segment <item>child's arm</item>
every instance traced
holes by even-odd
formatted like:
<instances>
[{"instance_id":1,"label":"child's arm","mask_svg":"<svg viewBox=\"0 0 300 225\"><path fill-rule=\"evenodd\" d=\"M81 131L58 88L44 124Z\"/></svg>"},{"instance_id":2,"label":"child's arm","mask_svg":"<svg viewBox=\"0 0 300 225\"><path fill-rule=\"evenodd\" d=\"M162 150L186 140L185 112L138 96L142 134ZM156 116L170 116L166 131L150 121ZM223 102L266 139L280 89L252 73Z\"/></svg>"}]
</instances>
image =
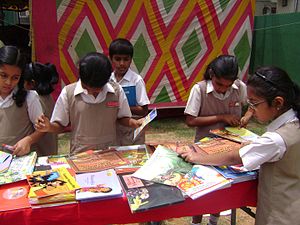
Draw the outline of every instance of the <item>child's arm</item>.
<instances>
[{"instance_id":1,"label":"child's arm","mask_svg":"<svg viewBox=\"0 0 300 225\"><path fill-rule=\"evenodd\" d=\"M46 134L38 131L34 131L33 133L27 136L20 140L13 146L14 148L13 154L18 156L22 156L28 154L30 151L31 145L37 142L41 137L45 135Z\"/></svg>"},{"instance_id":2,"label":"child's arm","mask_svg":"<svg viewBox=\"0 0 300 225\"><path fill-rule=\"evenodd\" d=\"M205 126L217 123L219 122L223 122L230 125L231 126L238 126L240 123L240 119L237 115L229 114L224 114L209 116L203 116L195 117L187 114L186 117L186 124L191 127L201 126Z\"/></svg>"},{"instance_id":3,"label":"child's arm","mask_svg":"<svg viewBox=\"0 0 300 225\"><path fill-rule=\"evenodd\" d=\"M147 115L148 111L148 105L143 105L145 106L131 106L130 109L132 114L137 115L143 117Z\"/></svg>"},{"instance_id":4,"label":"child's arm","mask_svg":"<svg viewBox=\"0 0 300 225\"><path fill-rule=\"evenodd\" d=\"M35 124L35 128L40 132L60 133L63 132L65 127L61 125L61 124L57 122L53 122L51 123L49 119L44 115L41 115L37 120Z\"/></svg>"},{"instance_id":5,"label":"child's arm","mask_svg":"<svg viewBox=\"0 0 300 225\"><path fill-rule=\"evenodd\" d=\"M253 115L254 112L252 108L251 110L250 106L247 110L247 111L241 119L240 122L240 127L246 127L249 121Z\"/></svg>"},{"instance_id":6,"label":"child's arm","mask_svg":"<svg viewBox=\"0 0 300 225\"><path fill-rule=\"evenodd\" d=\"M142 125L143 119L144 118L142 118L138 120L128 117L124 117L117 120L121 123L119 124L122 124L124 126L135 128L137 128Z\"/></svg>"},{"instance_id":7,"label":"child's arm","mask_svg":"<svg viewBox=\"0 0 300 225\"><path fill-rule=\"evenodd\" d=\"M239 150L234 151L216 154L206 155L200 154L194 151L188 151L184 150L182 151L178 150L177 153L183 158L187 161L192 163L206 165L213 165L218 166L227 165L231 165L242 164L242 160L239 154Z\"/></svg>"}]
</instances>

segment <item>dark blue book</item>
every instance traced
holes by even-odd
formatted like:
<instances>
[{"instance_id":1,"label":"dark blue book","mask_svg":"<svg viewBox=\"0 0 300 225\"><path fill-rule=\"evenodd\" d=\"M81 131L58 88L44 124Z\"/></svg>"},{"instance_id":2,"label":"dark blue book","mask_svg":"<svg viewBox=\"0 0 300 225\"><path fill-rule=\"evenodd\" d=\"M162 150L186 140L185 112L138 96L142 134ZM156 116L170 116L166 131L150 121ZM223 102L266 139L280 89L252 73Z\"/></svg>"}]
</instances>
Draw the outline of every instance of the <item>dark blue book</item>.
<instances>
[{"instance_id":1,"label":"dark blue book","mask_svg":"<svg viewBox=\"0 0 300 225\"><path fill-rule=\"evenodd\" d=\"M122 87L126 95L128 102L129 106L135 106L137 105L136 98L136 86L125 86L123 87Z\"/></svg>"}]
</instances>

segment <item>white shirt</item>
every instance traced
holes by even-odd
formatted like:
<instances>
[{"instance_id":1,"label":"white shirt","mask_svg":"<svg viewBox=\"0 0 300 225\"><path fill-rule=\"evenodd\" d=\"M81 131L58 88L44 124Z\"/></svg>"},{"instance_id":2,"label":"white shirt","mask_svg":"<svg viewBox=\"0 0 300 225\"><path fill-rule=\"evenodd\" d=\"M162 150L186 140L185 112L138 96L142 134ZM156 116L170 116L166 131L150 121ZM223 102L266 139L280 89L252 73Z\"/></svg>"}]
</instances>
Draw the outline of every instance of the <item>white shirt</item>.
<instances>
[{"instance_id":1,"label":"white shirt","mask_svg":"<svg viewBox=\"0 0 300 225\"><path fill-rule=\"evenodd\" d=\"M28 109L28 114L31 122L34 124L38 117L42 115L43 113L42 107L40 101L39 102L39 97L36 91L34 91L30 90L32 91L27 91L26 101ZM13 93L16 93L17 91L17 86L4 100L0 95L0 108L2 109L10 107L14 102L13 97Z\"/></svg>"},{"instance_id":2,"label":"white shirt","mask_svg":"<svg viewBox=\"0 0 300 225\"><path fill-rule=\"evenodd\" d=\"M281 115L269 124L265 133L254 142L244 147L239 150L239 154L242 160L243 164L246 169L251 170L258 168L262 164L266 162L274 162L280 160L283 156L287 149L283 139L279 134L275 132L275 131L286 123L299 120L296 116L296 112L292 109L288 110L288 111Z\"/></svg>"},{"instance_id":3,"label":"white shirt","mask_svg":"<svg viewBox=\"0 0 300 225\"><path fill-rule=\"evenodd\" d=\"M129 68L125 75L123 77L118 83L123 87L130 86L135 86L136 88L136 101L139 106L142 106L150 104L149 98L148 98L144 81L142 77L138 74L133 71ZM117 82L114 72L113 72L111 76L111 80Z\"/></svg>"},{"instance_id":4,"label":"white shirt","mask_svg":"<svg viewBox=\"0 0 300 225\"><path fill-rule=\"evenodd\" d=\"M64 87L61 92L56 102L51 119L51 122L57 121L61 121L61 125L66 127L69 123L69 107L67 99L67 95L66 88ZM107 83L104 85L102 91L98 94L96 98L92 95L88 94L88 91L82 87L80 79L76 84L74 92L74 96L79 95L81 95L83 101L87 103L94 104L98 104L104 101L106 98L108 92L113 93L115 93L114 88L110 85L112 84ZM122 88L120 86L119 104L119 108L117 117L119 118L128 117L132 117L131 113L127 100L126 96Z\"/></svg>"},{"instance_id":5,"label":"white shirt","mask_svg":"<svg viewBox=\"0 0 300 225\"><path fill-rule=\"evenodd\" d=\"M202 103L201 100L201 95L200 86L197 84L195 84L192 89L190 93L184 113L192 116L197 117L199 114L200 108ZM239 88L234 82L232 85L225 93L226 94L217 93L214 88L211 80L206 80L207 84L206 93L212 93L215 98L222 100L228 98L233 91L235 89L239 89ZM243 104L245 104L247 99L247 91L246 86L241 80L240 83L240 100L241 98Z\"/></svg>"}]
</instances>

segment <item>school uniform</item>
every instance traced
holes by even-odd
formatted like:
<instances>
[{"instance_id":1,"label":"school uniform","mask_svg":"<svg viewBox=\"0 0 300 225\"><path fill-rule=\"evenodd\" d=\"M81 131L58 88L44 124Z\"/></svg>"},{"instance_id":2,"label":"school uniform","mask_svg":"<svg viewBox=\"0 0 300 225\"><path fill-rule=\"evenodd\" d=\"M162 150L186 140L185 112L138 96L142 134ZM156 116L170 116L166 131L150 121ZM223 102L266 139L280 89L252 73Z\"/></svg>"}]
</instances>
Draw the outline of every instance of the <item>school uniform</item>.
<instances>
[{"instance_id":1,"label":"school uniform","mask_svg":"<svg viewBox=\"0 0 300 225\"><path fill-rule=\"evenodd\" d=\"M147 95L145 84L143 78L138 74L133 71L129 68L128 70L120 81L118 82L122 87L135 86L136 94L136 101L137 105L142 106L149 105L150 103L149 99ZM123 145L145 144L145 130L142 130L142 131L137 138L133 141L134 129L129 127L124 126L119 123L117 125L117 144L122 146ZM117 82L114 72L113 72L111 76L111 80ZM135 115L134 116L133 114L133 118L138 119L142 117Z\"/></svg>"},{"instance_id":2,"label":"school uniform","mask_svg":"<svg viewBox=\"0 0 300 225\"><path fill-rule=\"evenodd\" d=\"M40 150L40 152L42 156L53 155L57 155L58 153L58 139L57 134L53 133L46 133L37 143L38 146ZM39 98L43 109L44 115L45 115L49 118L51 118L51 117L55 103L51 95L39 95Z\"/></svg>"},{"instance_id":3,"label":"school uniform","mask_svg":"<svg viewBox=\"0 0 300 225\"><path fill-rule=\"evenodd\" d=\"M51 122L57 122L63 126L71 125L71 130L70 153L76 153L91 149L103 149L116 144L116 123L118 118L131 117L131 114L126 97L121 87L117 84L113 82L110 82L106 84L96 98L92 95L88 94L87 90L83 89L80 80L77 82L64 87L57 101L51 118Z\"/></svg>"},{"instance_id":4,"label":"school uniform","mask_svg":"<svg viewBox=\"0 0 300 225\"><path fill-rule=\"evenodd\" d=\"M195 117L202 116L211 116L221 114L232 114L241 117L242 105L245 104L247 99L246 86L241 80L236 80L232 85L226 92L225 94L220 94L215 91L211 80L204 80L194 85L191 91L184 113ZM204 137L208 137L210 129L222 128L228 125L223 122L219 122L214 124L205 126L200 126L196 127L195 143Z\"/></svg>"},{"instance_id":5,"label":"school uniform","mask_svg":"<svg viewBox=\"0 0 300 225\"><path fill-rule=\"evenodd\" d=\"M13 99L13 93L16 93L17 89L16 87L13 92L8 96L4 100L0 95L0 120L1 124L0 135L0 143L2 143L10 145L14 145L23 138L29 135L35 131L34 124L37 118L43 113L41 105L39 101L38 94L34 91L28 91L25 102L23 103L22 107L18 107ZM35 145L31 145L31 150L35 150L40 155L39 149Z\"/></svg>"},{"instance_id":6,"label":"school uniform","mask_svg":"<svg viewBox=\"0 0 300 225\"><path fill-rule=\"evenodd\" d=\"M258 191L258 198L255 225L273 225L296 224L300 224L300 216L299 212L300 204L300 166L299 162L300 156L300 135L299 120L297 119L295 111L291 109L274 120L267 128L267 132L260 137L255 142L240 149L239 153L245 167L249 170L256 168L260 165Z\"/></svg>"}]
</instances>

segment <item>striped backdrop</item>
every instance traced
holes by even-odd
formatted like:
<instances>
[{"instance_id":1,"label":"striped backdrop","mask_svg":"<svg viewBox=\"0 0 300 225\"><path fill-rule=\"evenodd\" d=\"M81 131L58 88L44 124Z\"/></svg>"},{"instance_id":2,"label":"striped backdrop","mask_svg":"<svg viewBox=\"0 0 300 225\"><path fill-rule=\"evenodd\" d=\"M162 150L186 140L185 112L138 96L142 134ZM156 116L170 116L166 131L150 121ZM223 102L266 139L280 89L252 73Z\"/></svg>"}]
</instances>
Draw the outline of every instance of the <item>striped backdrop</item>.
<instances>
[{"instance_id":1,"label":"striped backdrop","mask_svg":"<svg viewBox=\"0 0 300 225\"><path fill-rule=\"evenodd\" d=\"M191 88L194 84L202 79L205 68L212 59L221 54L231 54L236 55L238 59L241 79L247 75L251 50L255 0L116 0L31 0L34 47L35 59L44 62L50 62L55 63L61 76L61 84L56 91L56 96L62 86L77 80L77 63L80 57L91 51L98 51L107 54L110 42L117 37L123 37L129 39L134 47L134 56L131 68L141 74L145 81L148 95L152 106L161 107L177 107L185 105Z\"/></svg>"}]
</instances>

